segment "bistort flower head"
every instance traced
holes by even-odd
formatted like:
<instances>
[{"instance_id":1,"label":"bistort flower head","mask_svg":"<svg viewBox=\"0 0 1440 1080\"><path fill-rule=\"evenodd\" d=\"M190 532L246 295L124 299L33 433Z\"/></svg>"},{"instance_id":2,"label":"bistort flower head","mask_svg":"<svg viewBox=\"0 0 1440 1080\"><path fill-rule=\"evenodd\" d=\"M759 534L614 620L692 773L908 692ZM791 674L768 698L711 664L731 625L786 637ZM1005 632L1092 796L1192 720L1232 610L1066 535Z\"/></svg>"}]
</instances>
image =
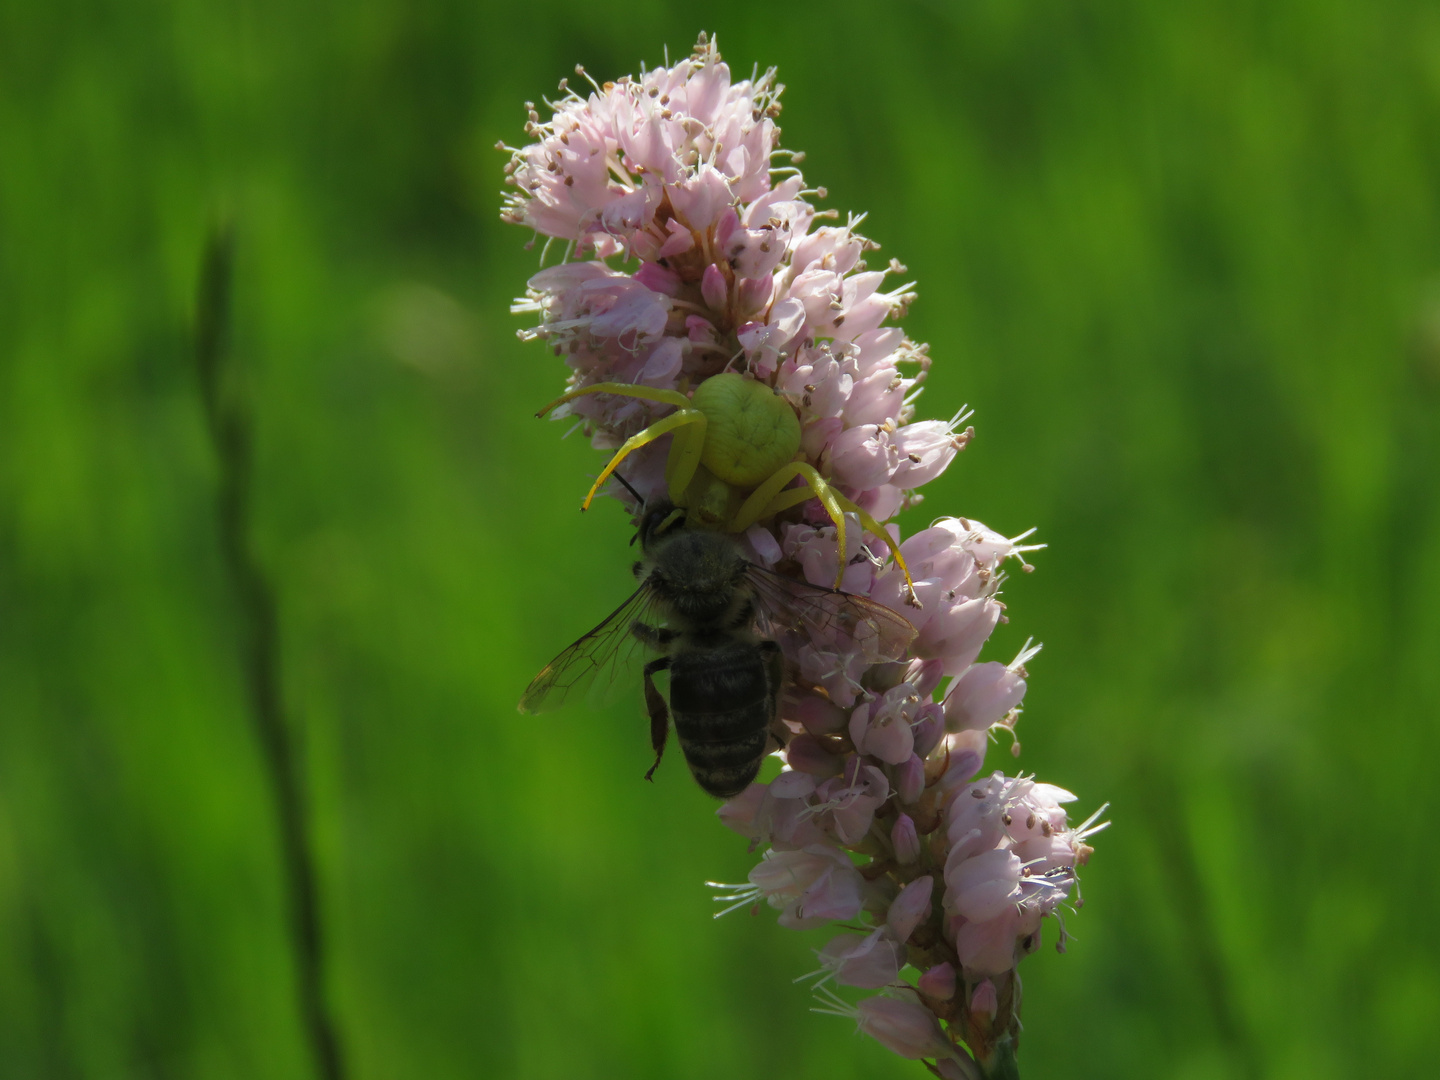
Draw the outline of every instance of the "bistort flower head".
<instances>
[{"instance_id":1,"label":"bistort flower head","mask_svg":"<svg viewBox=\"0 0 1440 1080\"><path fill-rule=\"evenodd\" d=\"M1011 1066L1019 1025L1018 961L1038 947L1045 919L1058 918L1062 905L1080 905L1076 873L1090 855L1096 816L1072 826L1064 808L1075 796L1026 776L980 775L992 733L1014 734L1036 645L1007 662L978 660L1005 609L999 598L1009 562L1028 572L1026 533L1008 538L973 520L946 516L906 539L890 524L914 587L882 538L848 526L844 552L821 501L799 492L787 509L749 525L742 542L754 563L823 588L835 585L904 614L918 632L904 661L886 660L865 625L816 627L778 635L787 670L781 711L784 769L769 783L754 783L718 811L725 824L764 851L747 884L721 887L726 910L767 903L789 928L847 924L818 954L823 1010L844 1015L897 1054L928 1060L940 1075L977 1076ZM705 35L681 62L576 92L564 82L546 120L530 105L525 147L508 148L506 218L561 246L561 261L539 270L513 309L537 319L520 337L545 341L569 365L571 389L614 382L689 394L722 372L763 383L788 401L802 432L797 457L878 522L920 502L919 489L943 473L974 435L963 408L947 420L915 417L930 358L897 324L915 296L898 261L870 269L877 245L857 232L861 219L817 208L798 168L802 155L779 148L780 92L773 70L737 82ZM676 406L607 392L575 398L556 412L580 419L597 448L614 449ZM627 457L626 480L642 500L662 499L667 491L668 434ZM830 985L882 991L850 1006ZM636 510L632 492L610 492Z\"/></svg>"}]
</instances>

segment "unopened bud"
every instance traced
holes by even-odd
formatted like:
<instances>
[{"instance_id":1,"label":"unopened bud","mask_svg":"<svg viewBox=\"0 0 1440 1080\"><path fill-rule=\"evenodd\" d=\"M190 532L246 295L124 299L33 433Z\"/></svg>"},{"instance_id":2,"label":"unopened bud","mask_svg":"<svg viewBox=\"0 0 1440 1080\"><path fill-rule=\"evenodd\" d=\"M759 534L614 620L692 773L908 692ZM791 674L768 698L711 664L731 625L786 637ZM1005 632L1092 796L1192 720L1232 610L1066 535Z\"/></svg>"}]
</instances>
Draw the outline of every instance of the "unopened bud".
<instances>
[{"instance_id":1,"label":"unopened bud","mask_svg":"<svg viewBox=\"0 0 1440 1080\"><path fill-rule=\"evenodd\" d=\"M953 966L947 962L932 967L923 973L918 981L918 988L922 994L940 1000L948 1000L954 995L956 988L956 974Z\"/></svg>"},{"instance_id":2,"label":"unopened bud","mask_svg":"<svg viewBox=\"0 0 1440 1080\"><path fill-rule=\"evenodd\" d=\"M902 813L897 818L891 832L891 839L896 861L902 864L914 863L920 856L920 844L917 830L914 821L909 815Z\"/></svg>"}]
</instances>

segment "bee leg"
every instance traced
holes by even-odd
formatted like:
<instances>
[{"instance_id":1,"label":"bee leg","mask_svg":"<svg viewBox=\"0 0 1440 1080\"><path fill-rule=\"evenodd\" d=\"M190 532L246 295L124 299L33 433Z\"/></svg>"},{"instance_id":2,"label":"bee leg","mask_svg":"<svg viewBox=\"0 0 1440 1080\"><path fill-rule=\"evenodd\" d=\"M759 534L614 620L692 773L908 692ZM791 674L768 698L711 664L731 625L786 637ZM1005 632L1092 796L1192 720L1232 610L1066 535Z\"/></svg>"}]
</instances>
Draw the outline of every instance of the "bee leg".
<instances>
[{"instance_id":1,"label":"bee leg","mask_svg":"<svg viewBox=\"0 0 1440 1080\"><path fill-rule=\"evenodd\" d=\"M645 665L643 669L645 698L647 710L650 718L652 746L656 754L655 761L645 775L645 780L651 780L662 759L668 733L669 721L669 713L665 700L656 687L653 678L656 672L667 669L670 665L670 657L662 656Z\"/></svg>"},{"instance_id":2,"label":"bee leg","mask_svg":"<svg viewBox=\"0 0 1440 1080\"><path fill-rule=\"evenodd\" d=\"M638 620L634 620L630 626L631 634L647 647L659 651L666 649L679 636L676 631L664 628L653 627Z\"/></svg>"},{"instance_id":3,"label":"bee leg","mask_svg":"<svg viewBox=\"0 0 1440 1080\"><path fill-rule=\"evenodd\" d=\"M783 654L777 643L771 640L765 640L758 643L757 647L765 664L768 683L769 705L769 718L767 727L771 742L776 743L775 748L783 747L788 740L789 732L780 721L779 704L784 682Z\"/></svg>"}]
</instances>

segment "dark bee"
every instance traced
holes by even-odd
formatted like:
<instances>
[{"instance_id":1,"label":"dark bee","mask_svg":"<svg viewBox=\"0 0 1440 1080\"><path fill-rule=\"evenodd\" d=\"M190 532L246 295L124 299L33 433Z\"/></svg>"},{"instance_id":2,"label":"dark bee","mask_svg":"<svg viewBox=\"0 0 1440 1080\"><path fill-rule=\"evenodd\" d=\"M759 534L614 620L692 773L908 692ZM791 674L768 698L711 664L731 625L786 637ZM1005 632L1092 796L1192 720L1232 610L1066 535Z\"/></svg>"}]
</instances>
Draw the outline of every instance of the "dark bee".
<instances>
[{"instance_id":1,"label":"dark bee","mask_svg":"<svg viewBox=\"0 0 1440 1080\"><path fill-rule=\"evenodd\" d=\"M615 657L637 643L662 654L643 666L643 683L655 757L648 779L662 759L671 713L682 751L697 782L708 794L725 799L742 792L759 772L771 733L781 742L787 733L777 719L785 669L778 638L823 641L828 634L863 642L876 661L900 659L917 632L907 619L868 599L786 577L750 562L731 535L687 526L683 511L664 503L644 510L637 534L644 560L634 565L640 588L608 618L558 656L535 677L519 704L520 712L533 713L560 706L573 691L615 671ZM669 670L669 702L656 687L654 675Z\"/></svg>"}]
</instances>

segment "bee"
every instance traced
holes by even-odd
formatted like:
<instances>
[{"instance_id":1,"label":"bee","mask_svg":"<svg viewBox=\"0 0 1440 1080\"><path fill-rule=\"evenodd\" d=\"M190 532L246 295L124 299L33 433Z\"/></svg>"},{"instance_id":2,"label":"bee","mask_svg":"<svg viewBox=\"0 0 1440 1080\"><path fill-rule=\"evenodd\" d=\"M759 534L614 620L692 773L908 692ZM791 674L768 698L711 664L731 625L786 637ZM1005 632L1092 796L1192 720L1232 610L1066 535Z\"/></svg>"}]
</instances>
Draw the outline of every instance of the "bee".
<instances>
[{"instance_id":1,"label":"bee","mask_svg":"<svg viewBox=\"0 0 1440 1080\"><path fill-rule=\"evenodd\" d=\"M906 618L866 598L787 577L748 560L733 535L688 525L684 511L666 502L642 509L637 535L643 559L633 565L639 587L621 606L547 665L534 679L519 703L521 713L536 713L560 706L575 691L612 681L636 645L660 654L643 666L643 688L655 760L645 778L650 779L662 760L672 713L677 737L694 779L708 794L724 800L743 791L758 774L771 734L782 744L787 734L777 715L785 679L782 642L797 647L806 640L852 650L858 641L873 662L901 659L917 631ZM654 683L656 674L669 670L669 702Z\"/></svg>"}]
</instances>

